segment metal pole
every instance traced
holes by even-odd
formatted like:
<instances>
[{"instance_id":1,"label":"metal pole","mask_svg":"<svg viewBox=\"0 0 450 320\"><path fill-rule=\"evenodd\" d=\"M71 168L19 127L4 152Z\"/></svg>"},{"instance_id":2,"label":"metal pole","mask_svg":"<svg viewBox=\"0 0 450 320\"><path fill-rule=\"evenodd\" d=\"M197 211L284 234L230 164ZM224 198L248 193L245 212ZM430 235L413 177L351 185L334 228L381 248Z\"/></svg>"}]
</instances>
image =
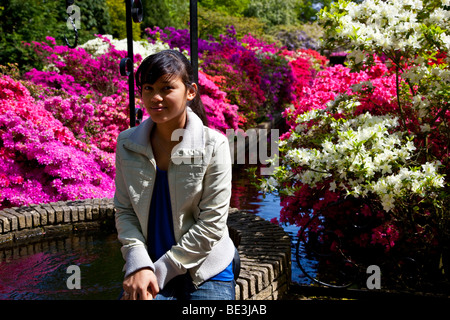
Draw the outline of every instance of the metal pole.
<instances>
[{"instance_id":1,"label":"metal pole","mask_svg":"<svg viewBox=\"0 0 450 320\"><path fill-rule=\"evenodd\" d=\"M197 4L197 0L190 0L190 48L191 64L193 68L194 76L194 82L198 84L198 21Z\"/></svg>"},{"instance_id":2,"label":"metal pole","mask_svg":"<svg viewBox=\"0 0 450 320\"><path fill-rule=\"evenodd\" d=\"M131 68L128 75L129 95L130 127L134 127L136 125L135 104L134 76L133 65L134 67L133 52L133 46L132 19L131 10L132 0L125 0L126 4L126 19L127 41L128 59L130 59L131 63L130 62Z\"/></svg>"}]
</instances>

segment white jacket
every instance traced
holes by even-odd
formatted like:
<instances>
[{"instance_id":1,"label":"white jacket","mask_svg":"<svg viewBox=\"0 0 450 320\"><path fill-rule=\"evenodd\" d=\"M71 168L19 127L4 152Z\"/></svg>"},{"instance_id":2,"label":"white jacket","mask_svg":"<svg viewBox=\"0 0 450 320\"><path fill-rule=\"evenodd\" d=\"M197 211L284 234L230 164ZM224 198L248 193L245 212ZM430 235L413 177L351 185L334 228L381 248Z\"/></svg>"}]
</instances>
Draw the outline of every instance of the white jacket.
<instances>
[{"instance_id":1,"label":"white jacket","mask_svg":"<svg viewBox=\"0 0 450 320\"><path fill-rule=\"evenodd\" d=\"M154 123L149 118L138 126L124 131L118 137L116 151L116 190L114 198L116 227L118 232L118 238L122 244L122 254L126 262L124 267L125 277L138 269L149 267L155 272L161 290L171 278L189 271L195 285L197 286L223 270L231 263L235 251L233 243L229 236L227 225L228 212L231 193L231 159L228 141L224 135L204 126L199 117L188 107L186 128L175 131L171 138L177 142L182 134L183 139L173 150L168 170L168 180L171 200L174 234L177 244L156 262L151 261L146 246L148 218L156 172L156 162L154 158L150 141L150 132Z\"/></svg>"}]
</instances>

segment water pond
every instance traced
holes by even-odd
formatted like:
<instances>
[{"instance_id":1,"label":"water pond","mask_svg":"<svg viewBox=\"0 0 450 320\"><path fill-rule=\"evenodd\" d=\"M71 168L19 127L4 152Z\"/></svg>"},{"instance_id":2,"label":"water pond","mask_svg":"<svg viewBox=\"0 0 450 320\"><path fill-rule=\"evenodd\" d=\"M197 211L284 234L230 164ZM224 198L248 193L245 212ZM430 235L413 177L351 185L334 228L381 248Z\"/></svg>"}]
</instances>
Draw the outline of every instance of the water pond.
<instances>
[{"instance_id":1,"label":"water pond","mask_svg":"<svg viewBox=\"0 0 450 320\"><path fill-rule=\"evenodd\" d=\"M72 235L61 238L41 241L0 250L0 300L74 300L117 299L121 289L123 260L120 251L120 247L115 234L100 232L86 234ZM231 206L240 208L269 220L278 216L281 208L279 198L273 195L265 196L250 184L245 172L241 170L234 170L233 187L234 192L231 202ZM72 265L79 265L81 273L81 289L68 289L67 281L74 283L70 279L72 273L67 269ZM294 254L295 249L293 244L292 269L292 281L302 284L306 284L311 281L305 277L296 264ZM291 235L294 244L298 228L294 226L286 226L285 230ZM313 270L315 262L310 260L311 271Z\"/></svg>"}]
</instances>

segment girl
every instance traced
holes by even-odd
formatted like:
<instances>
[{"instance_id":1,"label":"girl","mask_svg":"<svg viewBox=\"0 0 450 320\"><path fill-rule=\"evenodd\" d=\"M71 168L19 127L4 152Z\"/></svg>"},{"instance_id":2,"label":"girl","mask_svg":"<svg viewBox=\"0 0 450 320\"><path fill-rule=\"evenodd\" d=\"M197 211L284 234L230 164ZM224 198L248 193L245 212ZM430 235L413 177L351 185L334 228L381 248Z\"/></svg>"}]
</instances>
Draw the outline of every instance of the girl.
<instances>
[{"instance_id":1,"label":"girl","mask_svg":"<svg viewBox=\"0 0 450 320\"><path fill-rule=\"evenodd\" d=\"M140 124L121 133L117 139L116 160L116 190L114 198L116 226L125 261L122 299L234 299L235 285L232 263L236 250L228 234L227 221L231 188L231 157L227 137L207 127L207 122L203 105L199 96L197 84L193 82L193 73L191 65L184 55L175 50L166 50L150 56L143 60L136 73L136 84L150 118Z\"/></svg>"}]
</instances>

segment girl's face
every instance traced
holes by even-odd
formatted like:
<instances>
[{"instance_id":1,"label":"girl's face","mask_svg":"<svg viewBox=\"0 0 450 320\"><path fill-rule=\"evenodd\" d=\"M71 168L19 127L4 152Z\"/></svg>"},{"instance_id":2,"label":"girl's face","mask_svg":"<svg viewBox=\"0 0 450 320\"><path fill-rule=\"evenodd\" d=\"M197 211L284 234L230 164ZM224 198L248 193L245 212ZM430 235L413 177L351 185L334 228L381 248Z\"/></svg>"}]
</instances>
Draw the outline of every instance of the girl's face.
<instances>
[{"instance_id":1,"label":"girl's face","mask_svg":"<svg viewBox=\"0 0 450 320\"><path fill-rule=\"evenodd\" d=\"M150 116L155 123L163 123L184 124L186 109L186 103L194 98L196 94L196 84L193 84L193 88L187 88L179 76L165 75L159 78L154 84L149 84L147 83L142 85L142 99L145 107Z\"/></svg>"}]
</instances>

